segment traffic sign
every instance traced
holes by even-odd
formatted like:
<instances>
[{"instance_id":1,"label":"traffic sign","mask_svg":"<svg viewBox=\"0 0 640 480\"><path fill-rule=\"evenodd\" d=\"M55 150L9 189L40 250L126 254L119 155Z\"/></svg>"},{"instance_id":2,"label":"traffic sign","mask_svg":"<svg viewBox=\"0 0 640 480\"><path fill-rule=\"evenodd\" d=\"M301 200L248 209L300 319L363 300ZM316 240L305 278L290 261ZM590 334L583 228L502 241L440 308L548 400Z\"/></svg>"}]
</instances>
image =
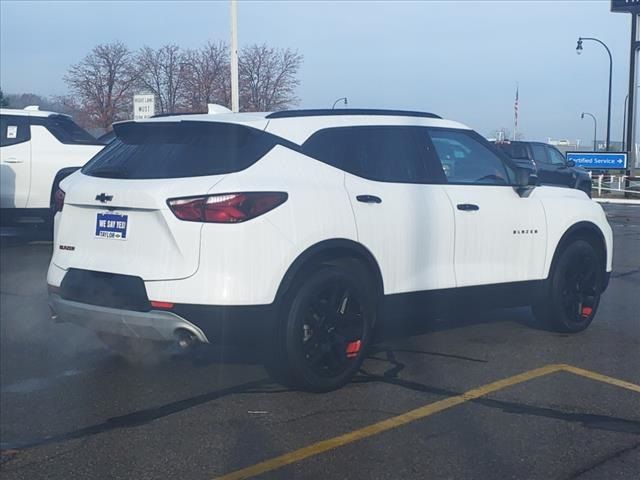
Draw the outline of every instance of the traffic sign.
<instances>
[{"instance_id":1,"label":"traffic sign","mask_svg":"<svg viewBox=\"0 0 640 480\"><path fill-rule=\"evenodd\" d=\"M627 163L627 152L566 152L566 160L573 160L577 166L591 170L621 170L626 169Z\"/></svg>"},{"instance_id":2,"label":"traffic sign","mask_svg":"<svg viewBox=\"0 0 640 480\"><path fill-rule=\"evenodd\" d=\"M134 120L139 120L148 118L152 117L155 113L155 94L137 94L133 96Z\"/></svg>"}]
</instances>

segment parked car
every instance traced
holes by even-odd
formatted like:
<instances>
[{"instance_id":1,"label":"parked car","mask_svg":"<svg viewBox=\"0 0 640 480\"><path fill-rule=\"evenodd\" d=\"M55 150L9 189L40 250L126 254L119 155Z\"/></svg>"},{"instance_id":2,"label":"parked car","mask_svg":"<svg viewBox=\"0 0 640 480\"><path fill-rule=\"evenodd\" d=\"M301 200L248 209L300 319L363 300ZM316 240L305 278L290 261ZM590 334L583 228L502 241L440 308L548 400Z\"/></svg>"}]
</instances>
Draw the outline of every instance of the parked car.
<instances>
[{"instance_id":1,"label":"parked car","mask_svg":"<svg viewBox=\"0 0 640 480\"><path fill-rule=\"evenodd\" d=\"M576 166L574 162L566 159L564 155L554 146L540 142L520 141L499 141L494 143L519 164L523 166L532 164L541 183L551 185L560 185L578 189L584 191L590 198L592 189L591 178L585 169Z\"/></svg>"},{"instance_id":2,"label":"parked car","mask_svg":"<svg viewBox=\"0 0 640 480\"><path fill-rule=\"evenodd\" d=\"M23 110L11 109L0 109L0 206L3 223L41 224L50 222L54 187L60 180L83 165L103 147L96 139L76 124L69 116L40 110L36 107L28 107Z\"/></svg>"},{"instance_id":3,"label":"parked car","mask_svg":"<svg viewBox=\"0 0 640 480\"><path fill-rule=\"evenodd\" d=\"M53 255L48 272L49 298L56 319L93 328L110 347L129 354L142 340L223 343L256 341L271 347L270 370L298 388L322 392L340 387L358 371L379 319L395 320L406 312L439 313L451 305L533 305L536 317L562 332L579 332L592 322L612 267L612 231L600 206L575 189L537 186L535 176L495 149L472 129L429 113L339 109L167 117L114 124L117 137L86 165L61 183Z\"/></svg>"}]
</instances>

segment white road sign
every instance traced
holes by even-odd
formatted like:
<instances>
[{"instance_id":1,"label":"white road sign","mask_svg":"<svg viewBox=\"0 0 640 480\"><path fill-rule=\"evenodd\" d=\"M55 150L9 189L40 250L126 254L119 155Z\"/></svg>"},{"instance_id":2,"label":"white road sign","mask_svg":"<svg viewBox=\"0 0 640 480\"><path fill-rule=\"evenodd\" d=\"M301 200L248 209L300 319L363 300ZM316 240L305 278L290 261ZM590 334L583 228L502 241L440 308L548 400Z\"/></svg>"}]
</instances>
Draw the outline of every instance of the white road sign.
<instances>
[{"instance_id":1,"label":"white road sign","mask_svg":"<svg viewBox=\"0 0 640 480\"><path fill-rule=\"evenodd\" d=\"M146 119L152 117L155 113L155 96L152 94L137 94L139 95L134 95L133 99L134 115L133 114L134 120Z\"/></svg>"}]
</instances>

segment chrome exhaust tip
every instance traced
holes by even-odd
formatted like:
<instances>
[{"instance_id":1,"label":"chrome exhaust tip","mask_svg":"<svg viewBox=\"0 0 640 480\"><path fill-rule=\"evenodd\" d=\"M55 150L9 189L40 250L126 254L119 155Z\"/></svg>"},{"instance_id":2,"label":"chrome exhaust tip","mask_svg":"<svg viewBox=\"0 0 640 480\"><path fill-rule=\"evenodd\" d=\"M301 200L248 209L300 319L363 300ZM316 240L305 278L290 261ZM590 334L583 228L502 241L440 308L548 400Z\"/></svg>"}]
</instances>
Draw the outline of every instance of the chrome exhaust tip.
<instances>
[{"instance_id":1,"label":"chrome exhaust tip","mask_svg":"<svg viewBox=\"0 0 640 480\"><path fill-rule=\"evenodd\" d=\"M188 350L192 348L200 342L195 334L186 329L178 329L175 333L177 341L178 346L183 350Z\"/></svg>"}]
</instances>

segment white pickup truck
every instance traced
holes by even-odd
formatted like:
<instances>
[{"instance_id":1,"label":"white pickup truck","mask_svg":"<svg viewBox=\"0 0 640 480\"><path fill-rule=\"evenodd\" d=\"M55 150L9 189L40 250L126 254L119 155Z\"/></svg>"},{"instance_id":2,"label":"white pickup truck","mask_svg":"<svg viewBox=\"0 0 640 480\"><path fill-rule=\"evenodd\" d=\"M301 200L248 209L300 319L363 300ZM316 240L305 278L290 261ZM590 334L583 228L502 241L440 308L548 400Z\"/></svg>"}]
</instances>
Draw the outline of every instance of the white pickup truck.
<instances>
[{"instance_id":1,"label":"white pickup truck","mask_svg":"<svg viewBox=\"0 0 640 480\"><path fill-rule=\"evenodd\" d=\"M104 147L95 138L76 124L69 116L40 110L34 105L23 110L11 109L0 109L0 215L3 224L39 224L48 223L50 219L50 207L53 200L53 184L66 174L83 165Z\"/></svg>"}]
</instances>

